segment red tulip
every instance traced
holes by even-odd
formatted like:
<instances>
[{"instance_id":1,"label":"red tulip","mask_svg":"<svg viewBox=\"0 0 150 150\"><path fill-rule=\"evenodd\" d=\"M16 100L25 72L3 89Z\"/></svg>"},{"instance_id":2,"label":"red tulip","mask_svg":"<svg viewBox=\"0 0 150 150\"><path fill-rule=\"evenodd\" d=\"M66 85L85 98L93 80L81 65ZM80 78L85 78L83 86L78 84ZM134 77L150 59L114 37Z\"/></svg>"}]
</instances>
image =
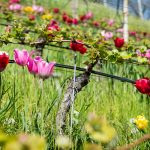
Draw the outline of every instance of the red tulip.
<instances>
[{"instance_id":1,"label":"red tulip","mask_svg":"<svg viewBox=\"0 0 150 150\"><path fill-rule=\"evenodd\" d=\"M77 18L73 18L72 21L73 24L76 25L78 24L78 19Z\"/></svg>"},{"instance_id":2,"label":"red tulip","mask_svg":"<svg viewBox=\"0 0 150 150\"><path fill-rule=\"evenodd\" d=\"M129 31L129 35L132 36L136 36L136 32L134 31Z\"/></svg>"},{"instance_id":3,"label":"red tulip","mask_svg":"<svg viewBox=\"0 0 150 150\"><path fill-rule=\"evenodd\" d=\"M2 72L6 67L9 62L9 55L5 52L0 52L0 72Z\"/></svg>"},{"instance_id":4,"label":"red tulip","mask_svg":"<svg viewBox=\"0 0 150 150\"><path fill-rule=\"evenodd\" d=\"M33 15L29 15L28 17L30 21L34 21L35 20L35 16Z\"/></svg>"},{"instance_id":5,"label":"red tulip","mask_svg":"<svg viewBox=\"0 0 150 150\"><path fill-rule=\"evenodd\" d=\"M86 18L87 20L86 15L82 15L81 17L80 15L80 21L82 22L86 20Z\"/></svg>"},{"instance_id":6,"label":"red tulip","mask_svg":"<svg viewBox=\"0 0 150 150\"><path fill-rule=\"evenodd\" d=\"M59 13L60 9L59 11L59 8L54 8L53 11L55 13Z\"/></svg>"},{"instance_id":7,"label":"red tulip","mask_svg":"<svg viewBox=\"0 0 150 150\"><path fill-rule=\"evenodd\" d=\"M124 39L123 38L119 38L117 37L114 41L115 45L117 48L121 48L124 44Z\"/></svg>"},{"instance_id":8,"label":"red tulip","mask_svg":"<svg viewBox=\"0 0 150 150\"><path fill-rule=\"evenodd\" d=\"M66 21L66 20L70 17L66 14L63 14L62 18L65 23Z\"/></svg>"},{"instance_id":9,"label":"red tulip","mask_svg":"<svg viewBox=\"0 0 150 150\"><path fill-rule=\"evenodd\" d=\"M70 44L70 48L75 51L78 51L82 54L86 53L87 49L87 48L83 46L85 45L81 43L82 42L78 40L76 41L72 41ZM80 43L78 43L79 41Z\"/></svg>"},{"instance_id":10,"label":"red tulip","mask_svg":"<svg viewBox=\"0 0 150 150\"><path fill-rule=\"evenodd\" d=\"M65 21L70 25L73 23L73 19L71 18L69 18Z\"/></svg>"},{"instance_id":11,"label":"red tulip","mask_svg":"<svg viewBox=\"0 0 150 150\"><path fill-rule=\"evenodd\" d=\"M11 4L18 3L21 1L19 0L9 0L10 5Z\"/></svg>"},{"instance_id":12,"label":"red tulip","mask_svg":"<svg viewBox=\"0 0 150 150\"><path fill-rule=\"evenodd\" d=\"M135 85L138 90L142 93L145 94L150 95L150 78L141 78L143 79L136 80Z\"/></svg>"},{"instance_id":13,"label":"red tulip","mask_svg":"<svg viewBox=\"0 0 150 150\"><path fill-rule=\"evenodd\" d=\"M101 24L97 21L94 21L93 24L95 27L99 27L100 25Z\"/></svg>"}]
</instances>

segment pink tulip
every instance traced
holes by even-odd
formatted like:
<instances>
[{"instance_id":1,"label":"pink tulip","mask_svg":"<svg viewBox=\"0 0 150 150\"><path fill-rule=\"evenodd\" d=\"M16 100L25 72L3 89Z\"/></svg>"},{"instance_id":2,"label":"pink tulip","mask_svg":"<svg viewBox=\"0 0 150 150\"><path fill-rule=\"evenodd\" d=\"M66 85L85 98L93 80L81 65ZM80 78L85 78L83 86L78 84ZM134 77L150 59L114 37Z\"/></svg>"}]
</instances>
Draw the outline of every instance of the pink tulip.
<instances>
[{"instance_id":1,"label":"pink tulip","mask_svg":"<svg viewBox=\"0 0 150 150\"><path fill-rule=\"evenodd\" d=\"M43 60L40 56L36 56L34 59L30 57L29 57L27 65L28 70L31 74L38 75L40 78L45 79L49 78L52 74L54 69L55 62L53 62L49 63Z\"/></svg>"},{"instance_id":2,"label":"pink tulip","mask_svg":"<svg viewBox=\"0 0 150 150\"><path fill-rule=\"evenodd\" d=\"M144 57L144 54L141 53L140 50L136 50L137 57L138 56Z\"/></svg>"},{"instance_id":3,"label":"pink tulip","mask_svg":"<svg viewBox=\"0 0 150 150\"><path fill-rule=\"evenodd\" d=\"M32 6L33 10L38 13L43 13L44 12L44 8L41 6L36 5Z\"/></svg>"},{"instance_id":4,"label":"pink tulip","mask_svg":"<svg viewBox=\"0 0 150 150\"><path fill-rule=\"evenodd\" d=\"M113 33L112 32L108 32L102 31L101 34L104 38L105 36L105 40L111 39L113 37Z\"/></svg>"},{"instance_id":5,"label":"pink tulip","mask_svg":"<svg viewBox=\"0 0 150 150\"><path fill-rule=\"evenodd\" d=\"M22 8L23 7L19 4L13 4L9 5L9 10L14 11L20 11Z\"/></svg>"},{"instance_id":6,"label":"pink tulip","mask_svg":"<svg viewBox=\"0 0 150 150\"><path fill-rule=\"evenodd\" d=\"M147 51L146 49L145 57L149 59L150 59L150 49L148 49Z\"/></svg>"},{"instance_id":7,"label":"pink tulip","mask_svg":"<svg viewBox=\"0 0 150 150\"><path fill-rule=\"evenodd\" d=\"M58 25L58 22L55 20L51 20L48 26L51 26Z\"/></svg>"},{"instance_id":8,"label":"pink tulip","mask_svg":"<svg viewBox=\"0 0 150 150\"><path fill-rule=\"evenodd\" d=\"M14 59L17 64L21 66L26 66L28 62L29 57L29 53L25 50L19 51L21 50L15 49L14 52Z\"/></svg>"},{"instance_id":9,"label":"pink tulip","mask_svg":"<svg viewBox=\"0 0 150 150\"><path fill-rule=\"evenodd\" d=\"M31 57L29 57L27 65L28 71L32 74L37 74L38 73L38 69L37 65L41 60L42 62L42 58L40 56L36 56L33 60Z\"/></svg>"},{"instance_id":10,"label":"pink tulip","mask_svg":"<svg viewBox=\"0 0 150 150\"><path fill-rule=\"evenodd\" d=\"M120 28L116 30L117 32L122 33L123 33L123 28Z\"/></svg>"},{"instance_id":11,"label":"pink tulip","mask_svg":"<svg viewBox=\"0 0 150 150\"><path fill-rule=\"evenodd\" d=\"M46 79L50 77L53 73L55 62L47 63L49 62L43 61L39 61L41 62L37 63L38 71L37 75L41 78Z\"/></svg>"},{"instance_id":12,"label":"pink tulip","mask_svg":"<svg viewBox=\"0 0 150 150\"><path fill-rule=\"evenodd\" d=\"M107 22L109 26L112 26L114 24L114 20L113 19L109 19L111 20L107 20L109 21Z\"/></svg>"},{"instance_id":13,"label":"pink tulip","mask_svg":"<svg viewBox=\"0 0 150 150\"><path fill-rule=\"evenodd\" d=\"M91 19L92 17L93 19L93 13L91 12L87 12L89 13L85 13L87 14L85 15L87 20Z\"/></svg>"},{"instance_id":14,"label":"pink tulip","mask_svg":"<svg viewBox=\"0 0 150 150\"><path fill-rule=\"evenodd\" d=\"M60 29L58 23L54 20L53 20L47 25L47 29L50 30L55 31L59 31Z\"/></svg>"},{"instance_id":15,"label":"pink tulip","mask_svg":"<svg viewBox=\"0 0 150 150\"><path fill-rule=\"evenodd\" d=\"M140 50L137 50L136 53L138 56L144 57L148 59L150 59L150 49L149 49L144 52L146 53L141 53Z\"/></svg>"}]
</instances>

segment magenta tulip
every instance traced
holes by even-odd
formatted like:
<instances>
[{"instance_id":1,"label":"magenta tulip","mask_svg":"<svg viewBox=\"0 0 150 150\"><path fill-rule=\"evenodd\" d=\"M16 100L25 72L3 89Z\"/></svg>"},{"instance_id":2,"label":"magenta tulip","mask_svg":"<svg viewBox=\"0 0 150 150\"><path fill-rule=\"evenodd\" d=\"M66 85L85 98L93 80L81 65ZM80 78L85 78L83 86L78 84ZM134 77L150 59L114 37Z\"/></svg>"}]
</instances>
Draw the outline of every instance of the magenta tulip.
<instances>
[{"instance_id":1,"label":"magenta tulip","mask_svg":"<svg viewBox=\"0 0 150 150\"><path fill-rule=\"evenodd\" d=\"M42 62L42 58L40 56L36 56L34 59L29 57L27 65L28 70L31 74L35 74L34 75L38 73L38 67L37 65L41 60Z\"/></svg>"},{"instance_id":2,"label":"magenta tulip","mask_svg":"<svg viewBox=\"0 0 150 150\"><path fill-rule=\"evenodd\" d=\"M20 0L9 0L10 5L11 4L20 3Z\"/></svg>"},{"instance_id":3,"label":"magenta tulip","mask_svg":"<svg viewBox=\"0 0 150 150\"><path fill-rule=\"evenodd\" d=\"M37 62L38 72L37 74L40 78L45 79L49 78L53 73L54 68L55 64L55 62L53 62L49 63L43 60L44 61L40 61L38 64Z\"/></svg>"},{"instance_id":4,"label":"magenta tulip","mask_svg":"<svg viewBox=\"0 0 150 150\"><path fill-rule=\"evenodd\" d=\"M14 52L14 59L17 64L21 66L26 66L28 62L29 54L26 50L23 50L21 51L17 49L15 49Z\"/></svg>"}]
</instances>

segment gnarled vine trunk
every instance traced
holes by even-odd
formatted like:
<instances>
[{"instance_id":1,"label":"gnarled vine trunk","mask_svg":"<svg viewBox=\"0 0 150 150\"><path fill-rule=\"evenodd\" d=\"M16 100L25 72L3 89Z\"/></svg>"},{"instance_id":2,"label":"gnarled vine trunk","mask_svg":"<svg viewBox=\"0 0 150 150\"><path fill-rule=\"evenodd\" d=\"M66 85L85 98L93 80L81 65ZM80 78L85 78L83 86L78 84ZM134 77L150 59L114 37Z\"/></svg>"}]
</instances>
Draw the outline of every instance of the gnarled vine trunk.
<instances>
[{"instance_id":1,"label":"gnarled vine trunk","mask_svg":"<svg viewBox=\"0 0 150 150\"><path fill-rule=\"evenodd\" d=\"M88 65L88 70L83 73L77 76L76 75L75 83L75 85L73 78L70 82L64 95L64 97L61 103L60 108L58 111L56 118L56 124L57 134L59 135L63 135L64 133L65 128L66 124L66 120L67 114L68 113L70 109L72 104L73 104L72 100L73 88L73 84L74 84L74 88L75 88L74 93L74 97L76 97L76 96L82 89L84 87L89 83L90 76L92 69L95 65L97 62L96 60L95 63Z\"/></svg>"}]
</instances>

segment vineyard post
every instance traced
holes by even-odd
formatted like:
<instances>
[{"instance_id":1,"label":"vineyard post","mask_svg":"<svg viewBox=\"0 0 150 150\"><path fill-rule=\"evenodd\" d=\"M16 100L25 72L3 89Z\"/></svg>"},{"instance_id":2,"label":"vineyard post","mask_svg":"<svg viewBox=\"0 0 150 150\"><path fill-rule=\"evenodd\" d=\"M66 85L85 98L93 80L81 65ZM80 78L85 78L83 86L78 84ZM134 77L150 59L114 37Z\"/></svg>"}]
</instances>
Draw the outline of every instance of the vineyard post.
<instances>
[{"instance_id":1,"label":"vineyard post","mask_svg":"<svg viewBox=\"0 0 150 150\"><path fill-rule=\"evenodd\" d=\"M78 0L72 0L71 4L72 6L72 15L74 18L78 18Z\"/></svg>"},{"instance_id":2,"label":"vineyard post","mask_svg":"<svg viewBox=\"0 0 150 150\"><path fill-rule=\"evenodd\" d=\"M32 0L32 4L35 5L36 5L36 0Z\"/></svg>"},{"instance_id":3,"label":"vineyard post","mask_svg":"<svg viewBox=\"0 0 150 150\"><path fill-rule=\"evenodd\" d=\"M138 2L138 5L139 15L142 20L143 18L142 5L141 0L138 0L137 4Z\"/></svg>"},{"instance_id":4,"label":"vineyard post","mask_svg":"<svg viewBox=\"0 0 150 150\"><path fill-rule=\"evenodd\" d=\"M107 6L107 0L103 0L103 3L106 8Z\"/></svg>"},{"instance_id":5,"label":"vineyard post","mask_svg":"<svg viewBox=\"0 0 150 150\"><path fill-rule=\"evenodd\" d=\"M124 38L125 42L128 42L128 0L124 0L123 4L123 8L124 20L124 28L123 26L124 34Z\"/></svg>"}]
</instances>

